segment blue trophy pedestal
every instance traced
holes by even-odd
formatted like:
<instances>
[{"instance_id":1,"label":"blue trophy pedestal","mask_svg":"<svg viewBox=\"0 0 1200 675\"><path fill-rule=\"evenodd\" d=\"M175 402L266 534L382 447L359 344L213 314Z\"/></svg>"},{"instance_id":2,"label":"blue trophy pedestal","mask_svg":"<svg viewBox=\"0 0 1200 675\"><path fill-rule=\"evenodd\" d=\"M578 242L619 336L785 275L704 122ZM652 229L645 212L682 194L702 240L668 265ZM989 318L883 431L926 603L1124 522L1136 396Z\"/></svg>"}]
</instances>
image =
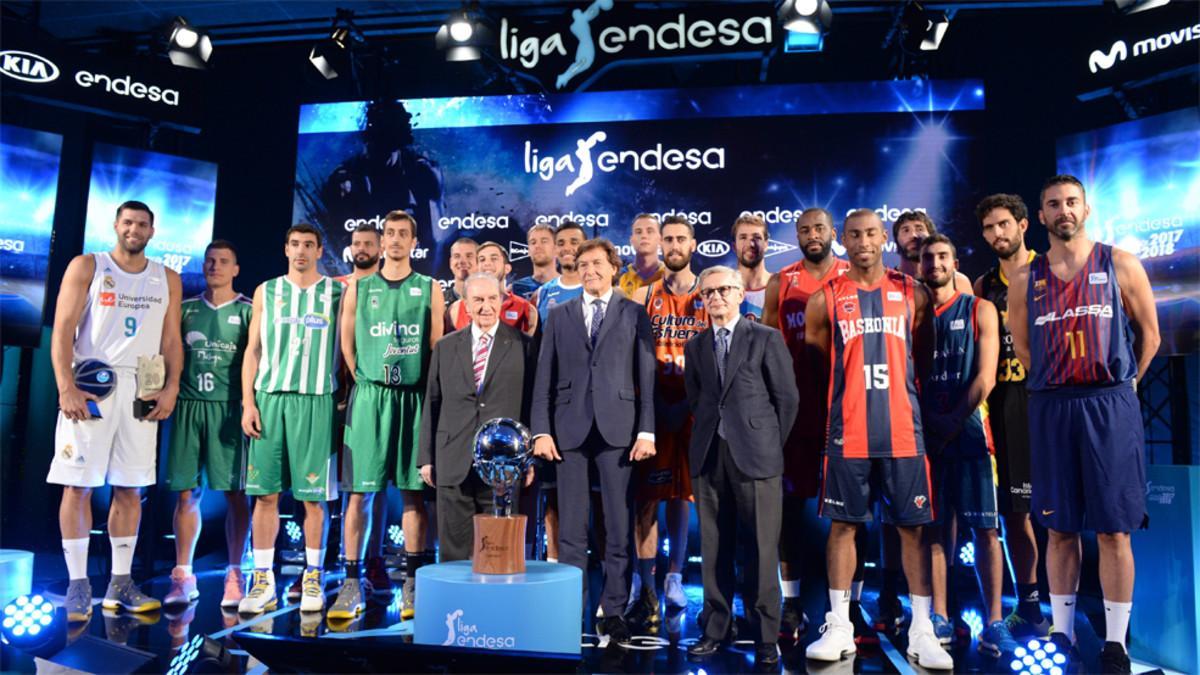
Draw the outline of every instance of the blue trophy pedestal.
<instances>
[{"instance_id":1,"label":"blue trophy pedestal","mask_svg":"<svg viewBox=\"0 0 1200 675\"><path fill-rule=\"evenodd\" d=\"M578 568L561 564L527 560L526 573L507 575L484 575L473 573L470 560L422 566L416 573L417 611L414 630L414 643L486 650L512 650L561 654L580 654L582 573Z\"/></svg>"},{"instance_id":2,"label":"blue trophy pedestal","mask_svg":"<svg viewBox=\"0 0 1200 675\"><path fill-rule=\"evenodd\" d=\"M31 593L34 556L33 552L10 549L0 549L0 606L6 604L19 596Z\"/></svg>"}]
</instances>

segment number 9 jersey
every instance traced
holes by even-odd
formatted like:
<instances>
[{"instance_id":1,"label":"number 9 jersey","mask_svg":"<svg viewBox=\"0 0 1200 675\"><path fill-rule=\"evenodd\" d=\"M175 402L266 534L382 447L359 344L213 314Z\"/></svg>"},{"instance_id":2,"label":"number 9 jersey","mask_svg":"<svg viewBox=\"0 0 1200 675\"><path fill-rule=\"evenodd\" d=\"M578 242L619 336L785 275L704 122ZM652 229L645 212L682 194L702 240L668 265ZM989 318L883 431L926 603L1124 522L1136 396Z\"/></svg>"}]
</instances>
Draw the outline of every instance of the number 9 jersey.
<instances>
[{"instance_id":1,"label":"number 9 jersey","mask_svg":"<svg viewBox=\"0 0 1200 675\"><path fill-rule=\"evenodd\" d=\"M146 268L140 273L125 272L104 252L93 253L95 269L88 291L88 299L79 323L74 344L74 363L93 358L98 359L117 369L131 372L136 368L138 357L160 354L162 329L170 296L167 274L162 264L148 260Z\"/></svg>"}]
</instances>

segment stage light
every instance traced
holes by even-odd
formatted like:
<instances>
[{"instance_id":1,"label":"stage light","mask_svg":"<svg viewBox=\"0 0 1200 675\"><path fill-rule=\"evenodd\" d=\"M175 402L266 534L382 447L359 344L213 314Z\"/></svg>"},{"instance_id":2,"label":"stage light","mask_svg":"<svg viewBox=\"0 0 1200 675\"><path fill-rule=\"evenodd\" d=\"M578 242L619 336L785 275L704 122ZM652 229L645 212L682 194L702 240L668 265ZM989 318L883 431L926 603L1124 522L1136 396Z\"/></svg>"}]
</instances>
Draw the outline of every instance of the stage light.
<instances>
[{"instance_id":1,"label":"stage light","mask_svg":"<svg viewBox=\"0 0 1200 675\"><path fill-rule=\"evenodd\" d=\"M437 49L445 52L445 59L452 62L477 60L481 58L480 47L486 43L488 38L488 31L478 10L469 7L465 7L451 14L437 32L435 40Z\"/></svg>"},{"instance_id":2,"label":"stage light","mask_svg":"<svg viewBox=\"0 0 1200 675\"><path fill-rule=\"evenodd\" d=\"M984 626L982 617L975 609L967 609L962 612L960 617L964 624L968 626L970 630L971 637L976 638L983 632Z\"/></svg>"},{"instance_id":3,"label":"stage light","mask_svg":"<svg viewBox=\"0 0 1200 675\"><path fill-rule=\"evenodd\" d=\"M199 69L205 69L213 50L211 39L208 34L198 30L192 26L182 17L177 17L171 24L168 30L168 56L172 63L178 66Z\"/></svg>"},{"instance_id":4,"label":"stage light","mask_svg":"<svg viewBox=\"0 0 1200 675\"><path fill-rule=\"evenodd\" d=\"M1053 642L1034 639L1014 651L1013 658L1009 664L1011 671L1020 675L1063 675L1066 669L1068 661L1067 655L1057 650L1057 646Z\"/></svg>"},{"instance_id":5,"label":"stage light","mask_svg":"<svg viewBox=\"0 0 1200 675\"><path fill-rule=\"evenodd\" d=\"M303 537L303 532L301 526L294 519L288 519L285 524L285 533L290 543L294 545L300 543Z\"/></svg>"},{"instance_id":6,"label":"stage light","mask_svg":"<svg viewBox=\"0 0 1200 675\"><path fill-rule=\"evenodd\" d=\"M939 47L948 29L950 22L948 15L944 12L932 12L926 15L926 25L924 37L920 44L920 50L925 51L936 51Z\"/></svg>"},{"instance_id":7,"label":"stage light","mask_svg":"<svg viewBox=\"0 0 1200 675\"><path fill-rule=\"evenodd\" d=\"M448 22L450 37L457 42L464 42L468 41L474 32L472 22L465 11L456 13Z\"/></svg>"},{"instance_id":8,"label":"stage light","mask_svg":"<svg viewBox=\"0 0 1200 675\"><path fill-rule=\"evenodd\" d=\"M171 661L165 675L183 675L191 673L225 673L234 672L234 659L222 642L203 635L196 635L187 643Z\"/></svg>"},{"instance_id":9,"label":"stage light","mask_svg":"<svg viewBox=\"0 0 1200 675\"><path fill-rule=\"evenodd\" d=\"M309 60L319 73L328 80L337 78L341 72L349 72L350 68L349 35L349 30L344 28L337 28L332 33L329 38L314 45L310 51Z\"/></svg>"},{"instance_id":10,"label":"stage light","mask_svg":"<svg viewBox=\"0 0 1200 675\"><path fill-rule=\"evenodd\" d=\"M975 562L975 548L973 542L968 541L962 545L959 551L959 558L962 563L967 566L974 566Z\"/></svg>"},{"instance_id":11,"label":"stage light","mask_svg":"<svg viewBox=\"0 0 1200 675\"><path fill-rule=\"evenodd\" d=\"M1124 14L1133 14L1167 5L1171 0L1113 0L1117 10Z\"/></svg>"},{"instance_id":12,"label":"stage light","mask_svg":"<svg viewBox=\"0 0 1200 675\"><path fill-rule=\"evenodd\" d=\"M396 524L389 526L388 535L389 540L395 548L399 548L403 546L404 542L404 533L402 527Z\"/></svg>"},{"instance_id":13,"label":"stage light","mask_svg":"<svg viewBox=\"0 0 1200 675\"><path fill-rule=\"evenodd\" d=\"M0 622L0 635L5 643L30 654L44 656L55 653L64 646L66 641L65 624L65 610L60 610L40 595L22 595L6 605L3 610L3 618Z\"/></svg>"},{"instance_id":14,"label":"stage light","mask_svg":"<svg viewBox=\"0 0 1200 675\"><path fill-rule=\"evenodd\" d=\"M669 538L664 538L662 544L662 554L665 556L669 556L670 552L670 543Z\"/></svg>"},{"instance_id":15,"label":"stage light","mask_svg":"<svg viewBox=\"0 0 1200 675\"><path fill-rule=\"evenodd\" d=\"M778 17L784 29L791 32L823 34L828 31L832 20L832 10L827 0L784 0L778 11Z\"/></svg>"}]
</instances>

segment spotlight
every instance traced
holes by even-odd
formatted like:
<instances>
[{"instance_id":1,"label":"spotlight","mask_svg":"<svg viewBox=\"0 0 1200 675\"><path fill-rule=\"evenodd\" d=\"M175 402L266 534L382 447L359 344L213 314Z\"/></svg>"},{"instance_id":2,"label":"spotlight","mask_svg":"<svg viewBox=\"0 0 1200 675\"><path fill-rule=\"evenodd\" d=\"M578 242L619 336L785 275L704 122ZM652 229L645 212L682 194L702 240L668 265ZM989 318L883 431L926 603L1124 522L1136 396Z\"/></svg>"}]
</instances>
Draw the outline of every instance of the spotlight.
<instances>
[{"instance_id":1,"label":"spotlight","mask_svg":"<svg viewBox=\"0 0 1200 675\"><path fill-rule=\"evenodd\" d=\"M827 0L784 0L778 11L778 17L785 30L793 32L821 34L828 31L832 20L832 10Z\"/></svg>"},{"instance_id":2,"label":"spotlight","mask_svg":"<svg viewBox=\"0 0 1200 675\"><path fill-rule=\"evenodd\" d=\"M919 47L921 51L936 51L939 47L948 29L950 22L948 15L944 12L930 12L925 19L926 23L924 36Z\"/></svg>"},{"instance_id":3,"label":"spotlight","mask_svg":"<svg viewBox=\"0 0 1200 675\"><path fill-rule=\"evenodd\" d=\"M1113 0L1118 11L1126 15L1133 14L1167 5L1171 0Z\"/></svg>"},{"instance_id":4,"label":"spotlight","mask_svg":"<svg viewBox=\"0 0 1200 675\"><path fill-rule=\"evenodd\" d=\"M25 652L39 656L48 656L60 650L66 643L65 618L65 610L58 608L40 595L21 595L3 608L3 617L0 621L0 635L5 643Z\"/></svg>"},{"instance_id":5,"label":"spotlight","mask_svg":"<svg viewBox=\"0 0 1200 675\"><path fill-rule=\"evenodd\" d=\"M1067 669L1068 661L1067 655L1057 650L1057 646L1053 642L1034 639L1015 650L1010 665L1010 670L1018 675L1063 675Z\"/></svg>"},{"instance_id":6,"label":"spotlight","mask_svg":"<svg viewBox=\"0 0 1200 675\"><path fill-rule=\"evenodd\" d=\"M984 625L982 616L975 609L967 609L962 612L960 617L964 624L968 626L972 638L978 637L983 631Z\"/></svg>"},{"instance_id":7,"label":"spotlight","mask_svg":"<svg viewBox=\"0 0 1200 675\"><path fill-rule=\"evenodd\" d=\"M477 60L481 58L480 47L488 41L488 30L478 10L465 7L451 14L437 32L435 40L437 49L446 53L445 60L453 62Z\"/></svg>"},{"instance_id":8,"label":"spotlight","mask_svg":"<svg viewBox=\"0 0 1200 675\"><path fill-rule=\"evenodd\" d=\"M293 519L286 520L285 529L286 536L292 545L300 543L303 537L303 532L301 526Z\"/></svg>"},{"instance_id":9,"label":"spotlight","mask_svg":"<svg viewBox=\"0 0 1200 675\"><path fill-rule=\"evenodd\" d=\"M197 69L205 69L211 56L213 49L211 40L208 34L200 31L191 25L182 17L177 17L171 24L168 33L168 57L174 65Z\"/></svg>"},{"instance_id":10,"label":"spotlight","mask_svg":"<svg viewBox=\"0 0 1200 675\"><path fill-rule=\"evenodd\" d=\"M975 562L975 551L974 542L968 541L959 549L959 558L962 563L967 566L974 566Z\"/></svg>"},{"instance_id":11,"label":"spotlight","mask_svg":"<svg viewBox=\"0 0 1200 675\"><path fill-rule=\"evenodd\" d=\"M670 543L669 538L664 537L662 544L662 553L665 557L670 555Z\"/></svg>"},{"instance_id":12,"label":"spotlight","mask_svg":"<svg viewBox=\"0 0 1200 675\"><path fill-rule=\"evenodd\" d=\"M404 540L404 535L402 526L395 524L389 526L388 533L389 540L395 548L399 548L403 546Z\"/></svg>"},{"instance_id":13,"label":"spotlight","mask_svg":"<svg viewBox=\"0 0 1200 675\"><path fill-rule=\"evenodd\" d=\"M314 45L310 51L309 60L317 71L328 81L343 75L353 76L354 66L354 47L364 41L364 36L353 21L353 12L349 10L339 9L333 20L330 36Z\"/></svg>"},{"instance_id":14,"label":"spotlight","mask_svg":"<svg viewBox=\"0 0 1200 675\"><path fill-rule=\"evenodd\" d=\"M183 675L191 673L227 673L234 672L234 659L222 642L203 635L196 635L186 644L172 660L165 675Z\"/></svg>"}]
</instances>

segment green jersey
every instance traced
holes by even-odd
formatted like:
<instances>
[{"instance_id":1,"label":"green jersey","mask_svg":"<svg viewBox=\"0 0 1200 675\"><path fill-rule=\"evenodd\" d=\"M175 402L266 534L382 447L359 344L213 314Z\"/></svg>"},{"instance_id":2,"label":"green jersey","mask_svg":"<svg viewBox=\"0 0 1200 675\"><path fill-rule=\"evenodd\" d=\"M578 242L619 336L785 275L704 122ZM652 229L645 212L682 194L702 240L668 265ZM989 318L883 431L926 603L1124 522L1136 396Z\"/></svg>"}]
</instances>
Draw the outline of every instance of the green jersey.
<instances>
[{"instance_id":1,"label":"green jersey","mask_svg":"<svg viewBox=\"0 0 1200 675\"><path fill-rule=\"evenodd\" d=\"M202 294L182 302L181 333L183 337L184 361L179 395L181 399L208 401L236 401L241 399L241 370L243 354L247 343L253 303L239 293L234 299L215 307Z\"/></svg>"},{"instance_id":2,"label":"green jersey","mask_svg":"<svg viewBox=\"0 0 1200 675\"><path fill-rule=\"evenodd\" d=\"M430 341L431 319L431 277L413 272L400 281L391 281L377 273L357 281L357 304L355 322L355 375L357 380L389 386L423 386L431 353Z\"/></svg>"},{"instance_id":3,"label":"green jersey","mask_svg":"<svg viewBox=\"0 0 1200 675\"><path fill-rule=\"evenodd\" d=\"M338 282L323 275L309 288L301 288L284 275L263 283L263 312L260 322L261 354L255 385L256 391L273 393L284 392L314 395L332 394L337 388L336 376L338 364L338 315L343 286Z\"/></svg>"}]
</instances>

